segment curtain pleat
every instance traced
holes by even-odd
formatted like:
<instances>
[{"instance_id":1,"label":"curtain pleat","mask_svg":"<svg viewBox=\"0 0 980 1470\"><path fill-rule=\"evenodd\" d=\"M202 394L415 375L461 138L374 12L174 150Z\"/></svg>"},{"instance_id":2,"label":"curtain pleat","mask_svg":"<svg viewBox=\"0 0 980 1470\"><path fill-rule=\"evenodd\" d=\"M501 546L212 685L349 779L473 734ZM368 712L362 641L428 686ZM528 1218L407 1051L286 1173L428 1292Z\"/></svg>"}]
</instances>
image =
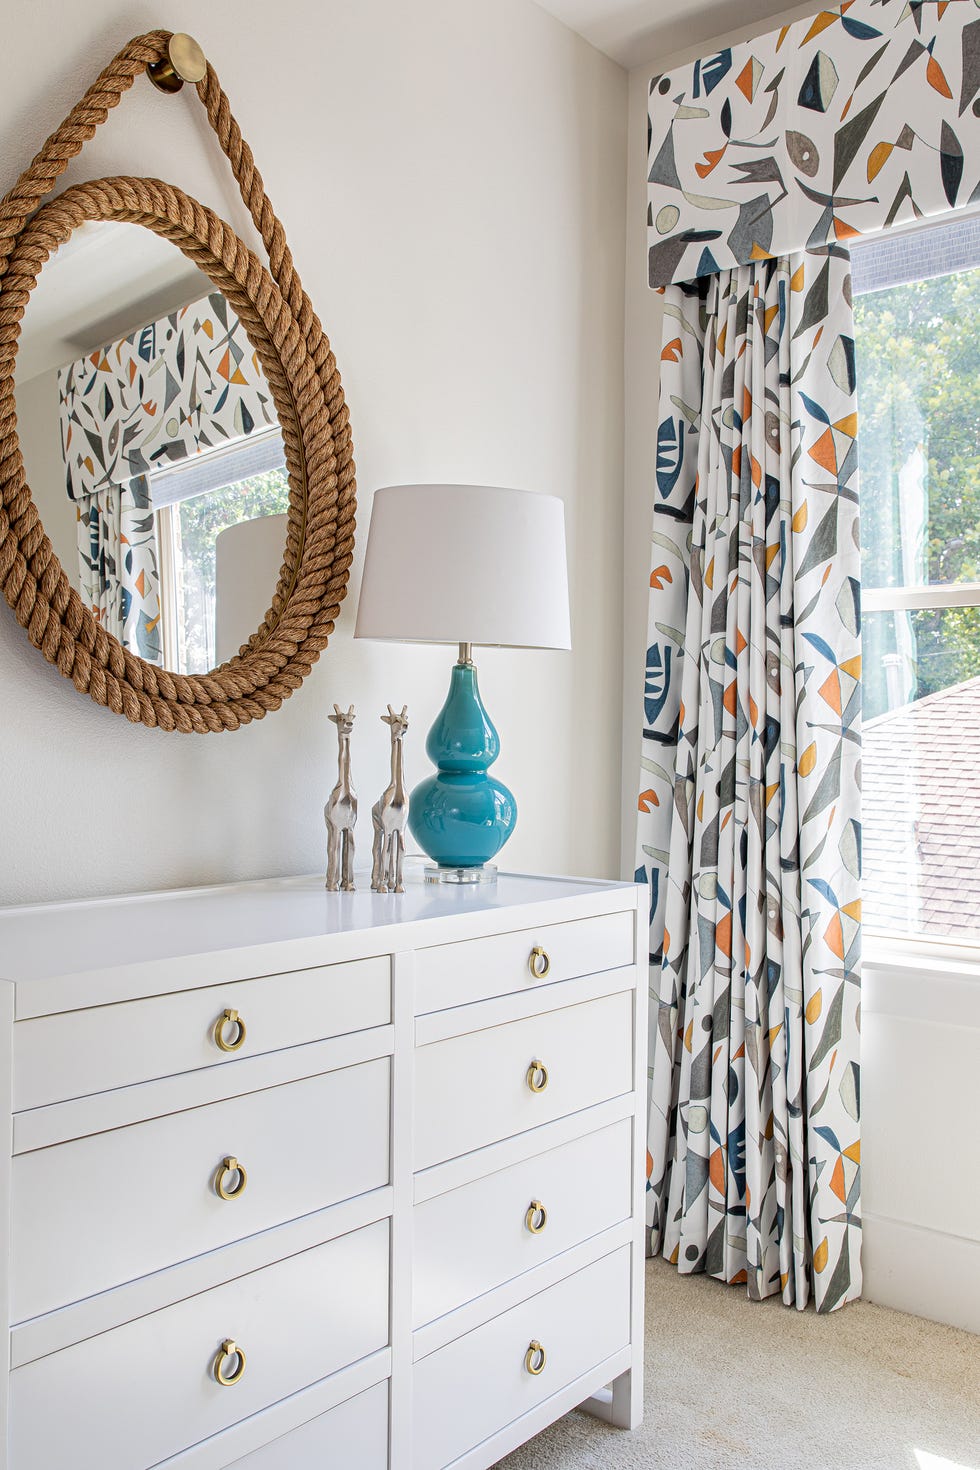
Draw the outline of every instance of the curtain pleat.
<instances>
[{"instance_id":1,"label":"curtain pleat","mask_svg":"<svg viewBox=\"0 0 980 1470\"><path fill-rule=\"evenodd\" d=\"M838 246L719 273L700 282L666 287L651 576L638 876L651 884L651 1083L649 1142L649 1242L686 1272L707 1272L760 1298L779 1292L786 1302L829 1309L860 1293L859 1203L860 707L859 557L854 362L848 255Z\"/></svg>"}]
</instances>

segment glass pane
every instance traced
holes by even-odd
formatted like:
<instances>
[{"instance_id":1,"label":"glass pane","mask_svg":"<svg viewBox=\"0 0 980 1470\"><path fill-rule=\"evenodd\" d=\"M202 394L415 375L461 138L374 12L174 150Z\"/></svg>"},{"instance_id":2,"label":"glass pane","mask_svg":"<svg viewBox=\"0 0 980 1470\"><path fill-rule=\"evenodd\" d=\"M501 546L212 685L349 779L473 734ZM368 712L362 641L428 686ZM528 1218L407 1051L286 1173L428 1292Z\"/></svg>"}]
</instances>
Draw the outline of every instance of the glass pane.
<instances>
[{"instance_id":1,"label":"glass pane","mask_svg":"<svg viewBox=\"0 0 980 1470\"><path fill-rule=\"evenodd\" d=\"M866 722L864 732L864 915L869 927L891 933L913 933L971 941L980 940L980 675L950 684L941 648L932 667L937 686L926 694ZM913 630L878 629L885 643L891 639L901 662L898 677L915 679L922 666L904 664ZM946 610L940 617L969 613L975 629L980 621L980 608ZM909 615L877 614L867 620L906 620ZM973 656L980 664L980 640L973 641Z\"/></svg>"},{"instance_id":2,"label":"glass pane","mask_svg":"<svg viewBox=\"0 0 980 1470\"><path fill-rule=\"evenodd\" d=\"M288 477L284 468L264 473L180 502L174 507L177 579L178 636L180 641L180 669L188 673L206 673L215 667L215 592L216 582L215 541L220 532L243 521L286 512L289 501Z\"/></svg>"},{"instance_id":3,"label":"glass pane","mask_svg":"<svg viewBox=\"0 0 980 1470\"><path fill-rule=\"evenodd\" d=\"M920 699L925 699L980 676L980 607L925 609L906 612L865 612L862 622L865 727L879 717ZM980 730L976 749L980 757Z\"/></svg>"},{"instance_id":4,"label":"glass pane","mask_svg":"<svg viewBox=\"0 0 980 1470\"><path fill-rule=\"evenodd\" d=\"M860 425L862 547L864 586L871 588L980 582L980 267L932 279L910 281L858 297L855 302L855 335Z\"/></svg>"}]
</instances>

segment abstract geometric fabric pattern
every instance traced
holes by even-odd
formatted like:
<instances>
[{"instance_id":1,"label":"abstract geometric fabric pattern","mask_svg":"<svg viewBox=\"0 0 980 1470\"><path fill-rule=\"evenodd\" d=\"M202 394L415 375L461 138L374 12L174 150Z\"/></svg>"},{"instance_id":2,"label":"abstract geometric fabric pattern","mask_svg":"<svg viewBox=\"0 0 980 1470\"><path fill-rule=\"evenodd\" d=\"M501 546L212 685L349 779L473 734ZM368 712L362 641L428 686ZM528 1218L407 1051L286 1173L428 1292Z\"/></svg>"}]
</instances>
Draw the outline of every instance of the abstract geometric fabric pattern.
<instances>
[{"instance_id":1,"label":"abstract geometric fabric pattern","mask_svg":"<svg viewBox=\"0 0 980 1470\"><path fill-rule=\"evenodd\" d=\"M649 106L649 284L655 287L778 255L817 247L980 201L980 14L973 0L846 0L820 13L651 80Z\"/></svg>"},{"instance_id":2,"label":"abstract geometric fabric pattern","mask_svg":"<svg viewBox=\"0 0 980 1470\"><path fill-rule=\"evenodd\" d=\"M77 505L80 591L102 624L125 645L151 662L161 662L160 587L149 473L213 449L226 446L279 421L257 356L235 312L218 291L89 354L59 371L60 422L68 495Z\"/></svg>"},{"instance_id":3,"label":"abstract geometric fabric pattern","mask_svg":"<svg viewBox=\"0 0 980 1470\"><path fill-rule=\"evenodd\" d=\"M651 885L651 996L648 1220L651 1246L687 1272L703 1272L803 1307L812 1291L819 1310L830 1310L860 1295L860 649L856 410L849 263L846 247L834 245L667 287L658 421L637 880Z\"/></svg>"}]
</instances>

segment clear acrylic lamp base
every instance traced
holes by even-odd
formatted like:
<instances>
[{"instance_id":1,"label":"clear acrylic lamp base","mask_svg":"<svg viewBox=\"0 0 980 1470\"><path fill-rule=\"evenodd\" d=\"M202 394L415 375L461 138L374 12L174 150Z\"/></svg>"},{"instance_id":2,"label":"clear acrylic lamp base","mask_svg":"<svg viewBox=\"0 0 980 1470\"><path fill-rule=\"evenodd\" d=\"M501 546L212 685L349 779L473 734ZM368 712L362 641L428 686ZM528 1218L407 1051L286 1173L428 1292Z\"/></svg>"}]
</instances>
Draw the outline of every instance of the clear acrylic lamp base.
<instances>
[{"instance_id":1,"label":"clear acrylic lamp base","mask_svg":"<svg viewBox=\"0 0 980 1470\"><path fill-rule=\"evenodd\" d=\"M497 867L491 863L470 867L456 866L443 866L435 864L427 864L424 870L424 879L426 883L452 884L461 885L492 884L497 882Z\"/></svg>"}]
</instances>

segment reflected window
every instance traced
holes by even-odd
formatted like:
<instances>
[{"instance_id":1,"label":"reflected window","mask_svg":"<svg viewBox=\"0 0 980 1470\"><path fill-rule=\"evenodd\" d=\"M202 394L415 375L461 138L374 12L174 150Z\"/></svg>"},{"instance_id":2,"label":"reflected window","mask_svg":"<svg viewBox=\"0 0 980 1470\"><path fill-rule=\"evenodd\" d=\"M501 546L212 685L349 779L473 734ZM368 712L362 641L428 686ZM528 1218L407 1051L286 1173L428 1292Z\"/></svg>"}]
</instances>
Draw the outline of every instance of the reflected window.
<instances>
[{"instance_id":1,"label":"reflected window","mask_svg":"<svg viewBox=\"0 0 980 1470\"><path fill-rule=\"evenodd\" d=\"M866 923L873 929L980 942L980 220L971 218L854 246L853 255L856 360L860 414L864 689L864 878Z\"/></svg>"},{"instance_id":2,"label":"reflected window","mask_svg":"<svg viewBox=\"0 0 980 1470\"><path fill-rule=\"evenodd\" d=\"M218 535L233 525L288 512L289 488L282 439L277 431L253 435L243 443L205 455L150 476L150 493L154 510L160 571L160 594L163 656L164 666L191 674L206 674L221 661L216 648L216 544ZM242 629L243 638L253 629Z\"/></svg>"}]
</instances>

